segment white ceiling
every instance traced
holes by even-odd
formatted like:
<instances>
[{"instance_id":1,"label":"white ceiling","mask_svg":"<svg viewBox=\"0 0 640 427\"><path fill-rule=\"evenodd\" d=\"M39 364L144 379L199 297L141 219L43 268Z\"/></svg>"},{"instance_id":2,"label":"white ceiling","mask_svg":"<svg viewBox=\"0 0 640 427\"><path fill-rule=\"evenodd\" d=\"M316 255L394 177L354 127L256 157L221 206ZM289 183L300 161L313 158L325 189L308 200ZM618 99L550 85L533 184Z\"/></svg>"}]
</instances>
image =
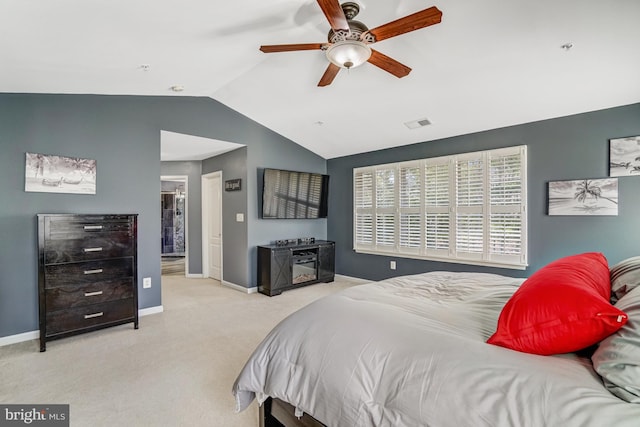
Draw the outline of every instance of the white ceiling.
<instances>
[{"instance_id":1,"label":"white ceiling","mask_svg":"<svg viewBox=\"0 0 640 427\"><path fill-rule=\"evenodd\" d=\"M179 161L202 160L222 154L226 152L234 150L244 145L228 142L167 131L161 131L161 161Z\"/></svg>"},{"instance_id":2,"label":"white ceiling","mask_svg":"<svg viewBox=\"0 0 640 427\"><path fill-rule=\"evenodd\" d=\"M325 43L329 25L315 0L236 0L232 1L176 0L0 0L0 92L210 96L325 158L330 158L550 118L640 102L640 0L561 0L483 0L360 0L359 20L372 28L434 5L443 12L442 23L376 43L373 48L414 69L406 78L397 78L368 63L349 72L342 70L330 86L322 88L316 86L328 63L321 50L265 54L257 50L261 44ZM403 122L427 118L434 124L418 129L408 129ZM174 84L185 87L179 94L169 90ZM574 45L569 51L560 47L568 42Z\"/></svg>"}]
</instances>

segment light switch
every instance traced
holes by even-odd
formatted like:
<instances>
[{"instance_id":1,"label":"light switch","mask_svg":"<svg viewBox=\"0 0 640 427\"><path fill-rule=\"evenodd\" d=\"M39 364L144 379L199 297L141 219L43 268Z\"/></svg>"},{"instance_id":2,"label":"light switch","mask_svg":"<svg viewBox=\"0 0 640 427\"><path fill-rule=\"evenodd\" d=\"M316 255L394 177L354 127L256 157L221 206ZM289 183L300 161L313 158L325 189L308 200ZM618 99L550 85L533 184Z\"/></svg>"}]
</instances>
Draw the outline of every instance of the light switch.
<instances>
[{"instance_id":1,"label":"light switch","mask_svg":"<svg viewBox=\"0 0 640 427\"><path fill-rule=\"evenodd\" d=\"M242 213L236 213L236 221L239 222L244 222L244 214Z\"/></svg>"}]
</instances>

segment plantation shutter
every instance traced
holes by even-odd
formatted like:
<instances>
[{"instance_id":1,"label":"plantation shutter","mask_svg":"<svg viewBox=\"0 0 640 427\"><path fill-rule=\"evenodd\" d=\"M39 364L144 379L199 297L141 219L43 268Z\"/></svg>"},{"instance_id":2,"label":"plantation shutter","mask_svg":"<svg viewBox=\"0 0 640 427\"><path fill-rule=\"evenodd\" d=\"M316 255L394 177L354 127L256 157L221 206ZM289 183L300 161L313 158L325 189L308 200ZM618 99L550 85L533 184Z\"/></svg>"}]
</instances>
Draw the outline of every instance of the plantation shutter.
<instances>
[{"instance_id":1,"label":"plantation shutter","mask_svg":"<svg viewBox=\"0 0 640 427\"><path fill-rule=\"evenodd\" d=\"M515 152L494 153L489 155L490 161L489 181L490 201L489 228L489 259L494 260L500 260L504 262L521 262L524 255L524 245L526 241L524 222L524 206L523 199L525 178L523 174L523 149Z\"/></svg>"},{"instance_id":2,"label":"plantation shutter","mask_svg":"<svg viewBox=\"0 0 640 427\"><path fill-rule=\"evenodd\" d=\"M411 253L419 253L421 245L421 223L422 177L420 165L417 161L407 165L399 167L399 243L400 251Z\"/></svg>"},{"instance_id":3,"label":"plantation shutter","mask_svg":"<svg viewBox=\"0 0 640 427\"><path fill-rule=\"evenodd\" d=\"M383 250L393 249L396 243L396 217L395 212L396 188L395 183L396 172L395 168L386 168L376 170L375 177L375 206L376 210L375 233L375 243L377 247Z\"/></svg>"},{"instance_id":4,"label":"plantation shutter","mask_svg":"<svg viewBox=\"0 0 640 427\"><path fill-rule=\"evenodd\" d=\"M455 162L456 194L456 214L455 218L456 224L455 254L458 258L473 259L482 259L484 247L484 223L483 219L484 209L484 164L482 156L468 158L462 157Z\"/></svg>"},{"instance_id":5,"label":"plantation shutter","mask_svg":"<svg viewBox=\"0 0 640 427\"><path fill-rule=\"evenodd\" d=\"M450 223L450 162L446 159L442 160L427 161L424 168L425 176L425 203L424 240L425 250L427 254L447 256L449 252L450 234L451 230Z\"/></svg>"},{"instance_id":6,"label":"plantation shutter","mask_svg":"<svg viewBox=\"0 0 640 427\"><path fill-rule=\"evenodd\" d=\"M354 198L355 202L354 229L354 249L363 248L373 248L373 170L365 170L357 172L354 169Z\"/></svg>"},{"instance_id":7,"label":"plantation shutter","mask_svg":"<svg viewBox=\"0 0 640 427\"><path fill-rule=\"evenodd\" d=\"M527 266L526 163L526 145L493 150L354 169L354 249L361 252L396 255L413 258L505 267L522 268Z\"/></svg>"}]
</instances>

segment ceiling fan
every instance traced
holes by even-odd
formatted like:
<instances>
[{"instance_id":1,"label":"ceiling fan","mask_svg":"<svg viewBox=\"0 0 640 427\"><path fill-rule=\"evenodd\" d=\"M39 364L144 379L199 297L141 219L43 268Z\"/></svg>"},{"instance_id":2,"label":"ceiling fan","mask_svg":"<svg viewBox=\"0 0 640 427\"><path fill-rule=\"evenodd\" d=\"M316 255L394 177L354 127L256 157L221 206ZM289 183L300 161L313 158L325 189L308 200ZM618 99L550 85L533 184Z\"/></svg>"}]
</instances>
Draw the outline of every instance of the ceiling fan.
<instances>
[{"instance_id":1,"label":"ceiling fan","mask_svg":"<svg viewBox=\"0 0 640 427\"><path fill-rule=\"evenodd\" d=\"M318 84L322 87L331 84L341 68L351 69L368 62L400 78L409 74L412 69L397 61L369 47L370 44L442 22L442 12L434 6L369 30L363 23L352 19L359 13L360 7L356 2L346 2L340 5L337 0L317 0L331 27L328 36L328 42L324 43L291 44L277 45L264 45L259 48L264 53L310 50L324 50L330 63Z\"/></svg>"}]
</instances>

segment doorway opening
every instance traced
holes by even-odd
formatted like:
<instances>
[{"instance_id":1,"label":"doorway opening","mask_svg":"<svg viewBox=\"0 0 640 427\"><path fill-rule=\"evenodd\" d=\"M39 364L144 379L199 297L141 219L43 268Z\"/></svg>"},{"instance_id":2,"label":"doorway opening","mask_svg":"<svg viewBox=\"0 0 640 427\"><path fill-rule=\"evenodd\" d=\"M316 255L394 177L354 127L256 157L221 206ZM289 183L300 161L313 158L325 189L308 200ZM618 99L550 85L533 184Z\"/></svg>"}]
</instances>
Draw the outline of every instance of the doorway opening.
<instances>
[{"instance_id":1,"label":"doorway opening","mask_svg":"<svg viewBox=\"0 0 640 427\"><path fill-rule=\"evenodd\" d=\"M188 195L188 176L161 176L161 193L160 198L161 214L161 275L177 275L186 276L188 272L188 255L187 232L188 222L187 207Z\"/></svg>"}]
</instances>

